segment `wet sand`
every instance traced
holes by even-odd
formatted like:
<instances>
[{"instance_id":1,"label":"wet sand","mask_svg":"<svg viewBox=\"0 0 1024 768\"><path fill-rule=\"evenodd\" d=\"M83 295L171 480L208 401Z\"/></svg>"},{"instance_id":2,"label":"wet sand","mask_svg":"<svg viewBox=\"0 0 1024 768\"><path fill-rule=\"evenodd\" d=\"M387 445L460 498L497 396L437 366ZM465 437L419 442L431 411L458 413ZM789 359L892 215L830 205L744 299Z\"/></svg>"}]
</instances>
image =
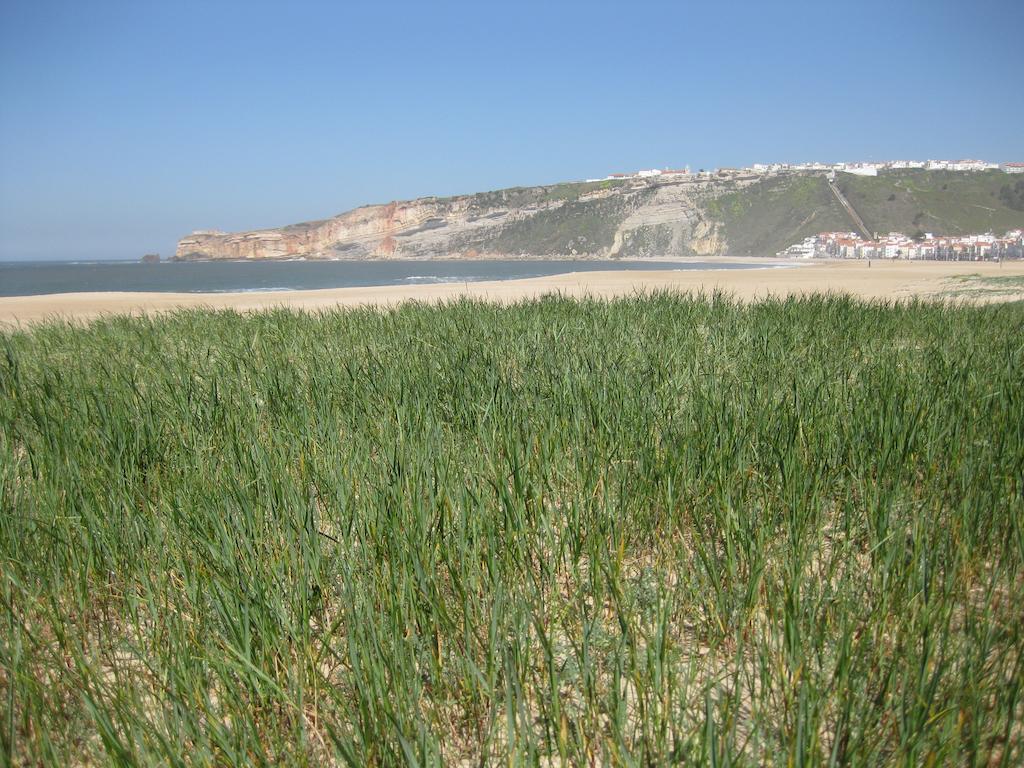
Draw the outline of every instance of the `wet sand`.
<instances>
[{"instance_id":1,"label":"wet sand","mask_svg":"<svg viewBox=\"0 0 1024 768\"><path fill-rule=\"evenodd\" d=\"M758 270L614 271L581 272L531 279L486 282L344 288L317 290L205 294L195 293L140 293L118 292L74 293L0 298L0 324L36 323L52 319L87 320L107 315L152 313L192 307L229 308L242 311L281 307L312 310L343 306L386 306L410 300L433 302L469 297L498 301L510 301L554 293L573 296L615 297L639 292L668 289L681 292L722 291L742 300L826 292L844 293L865 299L952 298L987 301L1024 300L1024 288L1001 292L979 291L966 296L957 278L976 275L983 277L1024 277L1024 261L1002 263L873 261L870 267L863 261L814 261Z\"/></svg>"}]
</instances>

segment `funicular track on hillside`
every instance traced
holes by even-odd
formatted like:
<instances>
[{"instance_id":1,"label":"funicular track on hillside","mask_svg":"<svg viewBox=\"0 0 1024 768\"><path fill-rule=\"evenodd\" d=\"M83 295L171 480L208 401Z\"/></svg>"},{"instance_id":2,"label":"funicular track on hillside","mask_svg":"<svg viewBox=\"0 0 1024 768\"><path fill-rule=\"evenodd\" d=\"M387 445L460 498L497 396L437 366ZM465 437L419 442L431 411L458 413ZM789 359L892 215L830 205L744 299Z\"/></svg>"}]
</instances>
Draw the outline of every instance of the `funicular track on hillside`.
<instances>
[{"instance_id":1,"label":"funicular track on hillside","mask_svg":"<svg viewBox=\"0 0 1024 768\"><path fill-rule=\"evenodd\" d=\"M870 231L859 214L845 196L840 190L832 177L827 178L829 187L839 203L844 209L859 231L866 239L871 240L874 236Z\"/></svg>"}]
</instances>

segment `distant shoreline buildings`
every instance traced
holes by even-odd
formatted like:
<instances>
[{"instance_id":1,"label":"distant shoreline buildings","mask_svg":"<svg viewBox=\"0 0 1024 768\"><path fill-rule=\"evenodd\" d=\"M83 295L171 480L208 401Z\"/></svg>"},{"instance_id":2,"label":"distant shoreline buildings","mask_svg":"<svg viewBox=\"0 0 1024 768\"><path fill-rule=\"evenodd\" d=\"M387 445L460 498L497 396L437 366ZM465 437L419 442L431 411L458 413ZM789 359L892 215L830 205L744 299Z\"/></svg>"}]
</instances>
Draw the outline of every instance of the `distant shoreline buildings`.
<instances>
[{"instance_id":1,"label":"distant shoreline buildings","mask_svg":"<svg viewBox=\"0 0 1024 768\"><path fill-rule=\"evenodd\" d=\"M885 237L872 240L865 239L852 232L826 232L810 237L780 252L777 256L808 258L939 260L948 261L994 261L1024 258L1024 229L1009 230L1002 238L989 233L961 236L937 236L927 233L916 239L899 233L891 233Z\"/></svg>"},{"instance_id":2,"label":"distant shoreline buildings","mask_svg":"<svg viewBox=\"0 0 1024 768\"><path fill-rule=\"evenodd\" d=\"M974 172L996 170L1009 174L1024 173L1024 162L995 163L979 160L963 159L959 160L897 160L881 162L800 163L796 164L784 163L756 163L748 167L738 168L720 168L692 173L689 166L679 169L648 169L627 173L613 173L601 178L589 178L585 182L616 181L632 179L671 178L686 177L703 178L726 175L771 175L790 172L837 172L865 176L875 176L882 170L940 170L962 172Z\"/></svg>"}]
</instances>

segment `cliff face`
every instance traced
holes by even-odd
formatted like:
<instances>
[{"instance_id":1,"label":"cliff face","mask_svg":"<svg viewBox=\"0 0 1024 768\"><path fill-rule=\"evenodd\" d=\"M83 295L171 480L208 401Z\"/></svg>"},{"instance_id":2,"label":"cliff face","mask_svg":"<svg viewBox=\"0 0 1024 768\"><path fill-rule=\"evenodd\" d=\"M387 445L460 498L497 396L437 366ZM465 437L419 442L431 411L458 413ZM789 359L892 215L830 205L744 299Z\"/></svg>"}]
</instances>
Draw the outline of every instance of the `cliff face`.
<instances>
[{"instance_id":1,"label":"cliff face","mask_svg":"<svg viewBox=\"0 0 1024 768\"><path fill-rule=\"evenodd\" d=\"M674 176L511 189L450 198L428 198L360 208L327 220L245 233L196 232L180 241L176 259L335 259L539 257L637 258L654 256L771 255L802 238L822 231L851 230L854 224L835 200L822 173L786 173L764 176L732 172L713 176ZM838 183L872 231L912 234L924 229L941 234L968 234L1024 227L1024 212L1007 204L1007 179L1002 172L968 173L921 171L895 171L864 178L842 175Z\"/></svg>"},{"instance_id":2,"label":"cliff face","mask_svg":"<svg viewBox=\"0 0 1024 768\"><path fill-rule=\"evenodd\" d=\"M329 219L273 229L238 233L196 232L179 241L176 259L336 259L536 257L568 256L599 258L720 254L724 248L717 223L706 216L706 203L722 194L737 191L754 182L754 177L735 176L712 179L684 178L595 182L513 189L449 198L427 198L359 208Z\"/></svg>"}]
</instances>

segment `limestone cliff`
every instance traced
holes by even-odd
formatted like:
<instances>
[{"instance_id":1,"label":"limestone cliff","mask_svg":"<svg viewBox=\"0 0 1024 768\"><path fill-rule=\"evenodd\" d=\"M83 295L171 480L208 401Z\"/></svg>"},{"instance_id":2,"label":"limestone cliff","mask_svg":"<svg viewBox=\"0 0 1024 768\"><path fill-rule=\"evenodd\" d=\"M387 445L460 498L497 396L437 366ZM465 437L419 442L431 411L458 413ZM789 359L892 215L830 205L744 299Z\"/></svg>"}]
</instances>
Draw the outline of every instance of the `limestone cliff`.
<instances>
[{"instance_id":1,"label":"limestone cliff","mask_svg":"<svg viewBox=\"0 0 1024 768\"><path fill-rule=\"evenodd\" d=\"M375 259L398 258L578 257L601 258L719 254L724 249L715 224L704 213L707 201L727 192L734 192L757 180L753 176L733 175L576 183L504 190L449 198L428 198L362 207L325 220L245 233L195 232L179 241L175 259Z\"/></svg>"}]
</instances>

